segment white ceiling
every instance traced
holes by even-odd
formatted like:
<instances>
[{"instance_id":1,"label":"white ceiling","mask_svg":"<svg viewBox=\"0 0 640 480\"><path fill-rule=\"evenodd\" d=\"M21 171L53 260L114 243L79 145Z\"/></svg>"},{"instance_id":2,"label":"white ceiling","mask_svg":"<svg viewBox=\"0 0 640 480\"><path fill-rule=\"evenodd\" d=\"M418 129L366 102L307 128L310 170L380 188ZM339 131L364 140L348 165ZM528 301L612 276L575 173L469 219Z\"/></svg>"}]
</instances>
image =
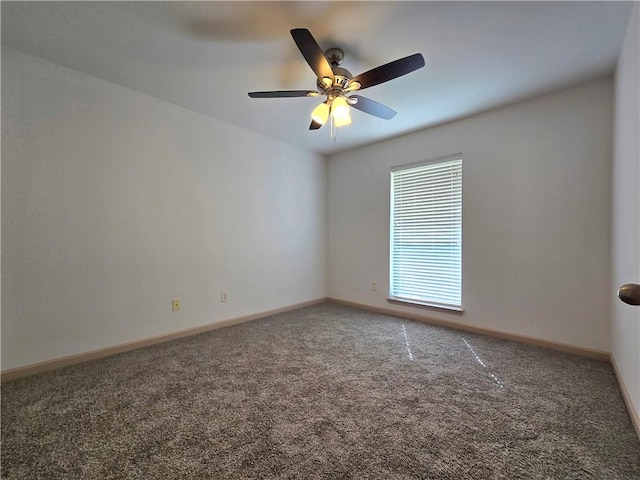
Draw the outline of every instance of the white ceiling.
<instances>
[{"instance_id":1,"label":"white ceiling","mask_svg":"<svg viewBox=\"0 0 640 480\"><path fill-rule=\"evenodd\" d=\"M329 154L448 121L613 72L633 2L167 2L1 2L3 44L309 150ZM423 53L427 66L408 75L363 91L364 95L399 111L393 120L382 120L354 110L352 125L338 129L336 144L331 141L328 128L309 132L310 113L319 98L250 99L246 92L264 90L315 89L315 76L293 42L288 30L299 27L308 28L323 49L338 45L347 52L343 65L355 75L416 52Z\"/></svg>"}]
</instances>

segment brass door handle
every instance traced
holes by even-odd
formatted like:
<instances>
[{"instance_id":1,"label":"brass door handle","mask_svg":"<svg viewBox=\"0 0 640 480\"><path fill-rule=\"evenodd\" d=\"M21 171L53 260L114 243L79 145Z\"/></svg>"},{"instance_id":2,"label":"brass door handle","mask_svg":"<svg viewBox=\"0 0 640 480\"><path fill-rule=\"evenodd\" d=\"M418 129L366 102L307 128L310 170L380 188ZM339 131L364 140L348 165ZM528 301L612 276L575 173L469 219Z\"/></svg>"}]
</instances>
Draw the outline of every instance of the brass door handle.
<instances>
[{"instance_id":1,"label":"brass door handle","mask_svg":"<svg viewBox=\"0 0 640 480\"><path fill-rule=\"evenodd\" d=\"M618 291L618 297L624 302L630 305L640 305L640 285L632 283L621 285Z\"/></svg>"}]
</instances>

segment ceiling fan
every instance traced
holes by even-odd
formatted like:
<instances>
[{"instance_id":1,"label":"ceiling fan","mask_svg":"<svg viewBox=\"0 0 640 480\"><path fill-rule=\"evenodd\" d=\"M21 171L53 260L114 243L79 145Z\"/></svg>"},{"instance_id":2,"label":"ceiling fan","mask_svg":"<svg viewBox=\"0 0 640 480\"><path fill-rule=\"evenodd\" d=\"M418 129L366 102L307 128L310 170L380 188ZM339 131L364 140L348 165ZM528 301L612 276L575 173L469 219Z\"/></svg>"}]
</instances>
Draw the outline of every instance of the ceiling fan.
<instances>
[{"instance_id":1,"label":"ceiling fan","mask_svg":"<svg viewBox=\"0 0 640 480\"><path fill-rule=\"evenodd\" d=\"M332 138L334 134L334 127L340 127L351 123L349 106L376 117L389 120L398 113L387 106L362 96L351 93L380 84L399 77L425 66L424 59L420 52L380 66L354 77L349 71L340 66L345 55L341 48L330 48L324 53L308 29L299 28L289 31L303 56L317 77L317 90L295 90L248 92L250 98L274 98L326 96L326 100L315 108L311 115L312 120L309 129L316 130L320 128L331 118Z\"/></svg>"}]
</instances>

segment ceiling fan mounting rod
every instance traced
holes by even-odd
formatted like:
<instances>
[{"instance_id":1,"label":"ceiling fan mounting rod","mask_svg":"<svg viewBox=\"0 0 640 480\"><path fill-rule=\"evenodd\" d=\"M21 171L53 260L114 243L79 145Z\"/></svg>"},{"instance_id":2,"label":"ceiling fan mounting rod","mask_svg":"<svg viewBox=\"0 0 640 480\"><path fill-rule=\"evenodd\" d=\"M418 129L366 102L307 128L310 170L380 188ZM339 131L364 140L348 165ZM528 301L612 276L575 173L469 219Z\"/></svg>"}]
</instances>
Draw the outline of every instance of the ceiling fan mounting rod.
<instances>
[{"instance_id":1,"label":"ceiling fan mounting rod","mask_svg":"<svg viewBox=\"0 0 640 480\"><path fill-rule=\"evenodd\" d=\"M324 54L331 67L337 66L341 64L344 58L344 51L337 47L333 47L326 50Z\"/></svg>"}]
</instances>

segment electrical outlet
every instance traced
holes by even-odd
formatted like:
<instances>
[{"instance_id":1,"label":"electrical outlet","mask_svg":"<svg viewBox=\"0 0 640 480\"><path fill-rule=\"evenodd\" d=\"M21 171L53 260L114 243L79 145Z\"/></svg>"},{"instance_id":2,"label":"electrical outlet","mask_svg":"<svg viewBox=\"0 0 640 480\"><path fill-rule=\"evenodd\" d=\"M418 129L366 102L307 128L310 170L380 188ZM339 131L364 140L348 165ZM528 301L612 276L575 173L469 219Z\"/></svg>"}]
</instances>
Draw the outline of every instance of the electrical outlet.
<instances>
[{"instance_id":1,"label":"electrical outlet","mask_svg":"<svg viewBox=\"0 0 640 480\"><path fill-rule=\"evenodd\" d=\"M225 302L227 302L228 295L227 291L221 291L220 297L220 301L224 303Z\"/></svg>"},{"instance_id":2,"label":"electrical outlet","mask_svg":"<svg viewBox=\"0 0 640 480\"><path fill-rule=\"evenodd\" d=\"M177 311L181 310L181 300L180 298L176 298L172 300L172 309L173 311Z\"/></svg>"},{"instance_id":3,"label":"electrical outlet","mask_svg":"<svg viewBox=\"0 0 640 480\"><path fill-rule=\"evenodd\" d=\"M371 282L371 291L377 291L377 285L375 281L373 282Z\"/></svg>"}]
</instances>

